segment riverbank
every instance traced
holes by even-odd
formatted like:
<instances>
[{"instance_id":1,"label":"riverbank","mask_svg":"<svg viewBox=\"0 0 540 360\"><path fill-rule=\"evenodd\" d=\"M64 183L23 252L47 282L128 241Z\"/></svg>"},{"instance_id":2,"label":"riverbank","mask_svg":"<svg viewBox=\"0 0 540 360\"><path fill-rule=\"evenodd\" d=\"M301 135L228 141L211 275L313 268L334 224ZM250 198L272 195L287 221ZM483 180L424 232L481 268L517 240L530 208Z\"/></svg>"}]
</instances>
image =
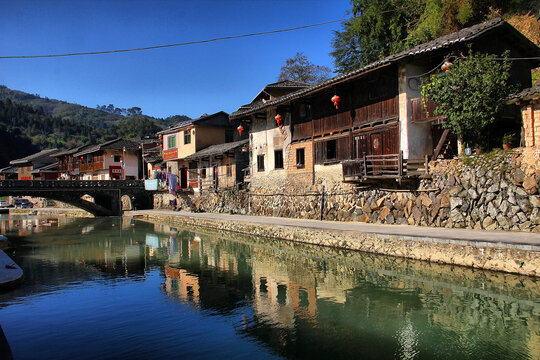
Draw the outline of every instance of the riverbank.
<instances>
[{"instance_id":1,"label":"riverbank","mask_svg":"<svg viewBox=\"0 0 540 360\"><path fill-rule=\"evenodd\" d=\"M64 215L72 217L93 217L95 216L86 211L81 209L75 208L37 208L21 209L17 209L11 208L9 212L11 215L16 214L23 214L34 213L38 215Z\"/></svg>"},{"instance_id":2,"label":"riverbank","mask_svg":"<svg viewBox=\"0 0 540 360\"><path fill-rule=\"evenodd\" d=\"M143 220L177 226L199 227L311 244L349 250L353 250L441 263L540 277L540 235L535 233L436 228L401 225L384 225L353 222L341 222L255 216L178 212L166 210L142 210L124 213L125 215Z\"/></svg>"}]
</instances>

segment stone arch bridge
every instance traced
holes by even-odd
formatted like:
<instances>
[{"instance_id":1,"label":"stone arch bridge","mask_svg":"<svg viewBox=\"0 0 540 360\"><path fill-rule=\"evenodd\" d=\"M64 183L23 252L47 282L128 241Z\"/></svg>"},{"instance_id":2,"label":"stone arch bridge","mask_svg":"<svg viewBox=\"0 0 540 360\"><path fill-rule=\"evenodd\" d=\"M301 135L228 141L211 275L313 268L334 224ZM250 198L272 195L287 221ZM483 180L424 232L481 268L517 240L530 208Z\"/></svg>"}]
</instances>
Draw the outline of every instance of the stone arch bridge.
<instances>
[{"instance_id":1,"label":"stone arch bridge","mask_svg":"<svg viewBox=\"0 0 540 360\"><path fill-rule=\"evenodd\" d=\"M148 209L153 207L153 192L144 190L144 180L0 180L0 196L27 196L40 197L60 201L77 207L87 211L96 216L118 216L122 214L122 204L121 200L124 195L129 196L133 206L139 209ZM85 194L94 198L94 202L89 201L82 198Z\"/></svg>"}]
</instances>

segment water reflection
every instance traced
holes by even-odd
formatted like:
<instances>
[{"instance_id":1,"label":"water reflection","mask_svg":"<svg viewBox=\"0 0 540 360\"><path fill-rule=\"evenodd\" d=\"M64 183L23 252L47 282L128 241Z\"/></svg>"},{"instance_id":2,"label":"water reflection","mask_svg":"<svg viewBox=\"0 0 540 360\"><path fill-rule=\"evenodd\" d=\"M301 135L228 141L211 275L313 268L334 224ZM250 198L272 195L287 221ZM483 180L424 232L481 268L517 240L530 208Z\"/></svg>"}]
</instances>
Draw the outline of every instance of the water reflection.
<instances>
[{"instance_id":1,"label":"water reflection","mask_svg":"<svg viewBox=\"0 0 540 360\"><path fill-rule=\"evenodd\" d=\"M246 339L267 357L272 354L290 358L309 358L486 359L534 359L540 356L540 290L534 278L445 266L401 259L306 246L292 243L234 236L224 233L198 232L123 219L59 219L56 223L39 217L26 219L0 218L0 226L17 240L17 260L25 270L25 284L19 289L0 295L0 310L31 296L96 283L108 286L127 283L134 299L150 296L139 291L135 284L147 282L159 290L145 303L140 303L126 316L122 303L111 309L110 321L122 324L126 321L122 316L136 317L151 313L163 314L158 323L145 324L158 339L179 330L164 320L163 316L182 319L186 316L182 309L189 308L214 321L199 340L213 343L208 348L224 349L227 337L215 330L220 322L231 322L236 339L232 349L239 357L254 352L252 348L244 354L237 342ZM164 345L150 357L171 356L174 345L183 346L181 340L174 340L168 347ZM192 335L202 325L190 324ZM156 285L152 280L156 274L160 277ZM173 301L161 303L159 297ZM142 329L133 327L134 333Z\"/></svg>"}]
</instances>

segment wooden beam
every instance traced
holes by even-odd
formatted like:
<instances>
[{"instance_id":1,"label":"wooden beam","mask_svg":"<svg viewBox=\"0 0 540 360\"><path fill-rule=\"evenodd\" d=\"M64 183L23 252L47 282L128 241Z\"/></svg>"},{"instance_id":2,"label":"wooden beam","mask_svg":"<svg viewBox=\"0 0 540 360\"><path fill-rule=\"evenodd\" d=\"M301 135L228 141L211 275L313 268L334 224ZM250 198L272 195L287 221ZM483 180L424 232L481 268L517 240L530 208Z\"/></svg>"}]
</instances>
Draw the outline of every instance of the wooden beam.
<instances>
[{"instance_id":1,"label":"wooden beam","mask_svg":"<svg viewBox=\"0 0 540 360\"><path fill-rule=\"evenodd\" d=\"M442 148L446 141L449 131L447 128L443 133L435 150L434 153L432 160L436 160L438 157Z\"/></svg>"}]
</instances>

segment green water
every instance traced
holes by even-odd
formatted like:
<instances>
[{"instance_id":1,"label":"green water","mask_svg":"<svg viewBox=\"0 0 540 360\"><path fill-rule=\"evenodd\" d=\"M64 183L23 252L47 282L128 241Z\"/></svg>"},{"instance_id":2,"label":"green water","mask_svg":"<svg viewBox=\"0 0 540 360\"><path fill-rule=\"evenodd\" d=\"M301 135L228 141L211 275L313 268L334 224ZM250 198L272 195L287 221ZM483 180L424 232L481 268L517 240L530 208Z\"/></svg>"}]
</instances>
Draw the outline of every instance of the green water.
<instances>
[{"instance_id":1,"label":"green water","mask_svg":"<svg viewBox=\"0 0 540 360\"><path fill-rule=\"evenodd\" d=\"M0 216L0 232L5 233L15 245L15 251L10 253L25 272L25 281L19 288L0 292L0 323L8 340L15 359L152 359L175 358L198 359L230 358L413 359L540 359L540 291L538 282L532 278L367 254L334 250L228 234L174 228L123 219L79 219Z\"/></svg>"}]
</instances>

